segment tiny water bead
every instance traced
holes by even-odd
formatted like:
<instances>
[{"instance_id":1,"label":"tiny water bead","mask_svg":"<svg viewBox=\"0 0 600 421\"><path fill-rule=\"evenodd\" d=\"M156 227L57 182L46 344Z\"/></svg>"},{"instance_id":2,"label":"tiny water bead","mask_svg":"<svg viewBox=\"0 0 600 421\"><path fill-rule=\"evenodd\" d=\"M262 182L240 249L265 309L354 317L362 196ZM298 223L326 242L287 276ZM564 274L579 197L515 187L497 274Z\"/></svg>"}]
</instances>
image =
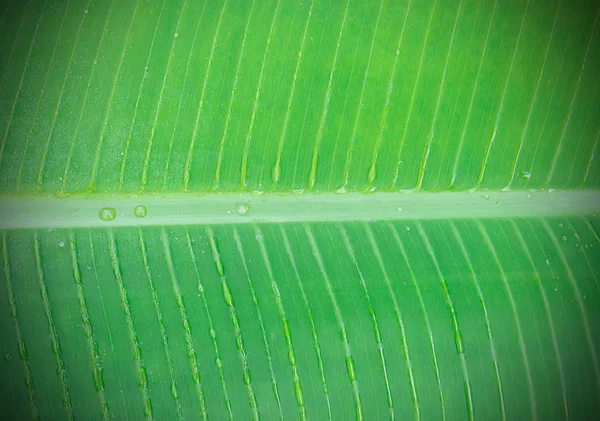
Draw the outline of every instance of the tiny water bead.
<instances>
[{"instance_id":1,"label":"tiny water bead","mask_svg":"<svg viewBox=\"0 0 600 421\"><path fill-rule=\"evenodd\" d=\"M111 221L115 219L116 217L116 213L115 209L110 207L105 207L107 208L102 208L99 213L99 216L101 220L106 221Z\"/></svg>"},{"instance_id":2,"label":"tiny water bead","mask_svg":"<svg viewBox=\"0 0 600 421\"><path fill-rule=\"evenodd\" d=\"M245 203L241 203L243 204L238 204L236 208L236 212L240 215L244 215L248 213L249 209L249 205Z\"/></svg>"},{"instance_id":3,"label":"tiny water bead","mask_svg":"<svg viewBox=\"0 0 600 421\"><path fill-rule=\"evenodd\" d=\"M138 218L142 218L146 216L147 214L147 209L146 207L142 205L139 205L134 208L134 215Z\"/></svg>"}]
</instances>

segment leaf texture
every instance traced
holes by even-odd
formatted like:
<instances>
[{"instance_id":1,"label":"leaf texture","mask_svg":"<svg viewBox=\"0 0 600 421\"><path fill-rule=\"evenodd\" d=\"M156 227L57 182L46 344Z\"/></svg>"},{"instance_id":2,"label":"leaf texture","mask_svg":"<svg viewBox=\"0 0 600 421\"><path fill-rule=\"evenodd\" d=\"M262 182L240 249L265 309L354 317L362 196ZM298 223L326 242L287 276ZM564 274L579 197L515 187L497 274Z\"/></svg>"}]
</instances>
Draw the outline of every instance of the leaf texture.
<instances>
[{"instance_id":1,"label":"leaf texture","mask_svg":"<svg viewBox=\"0 0 600 421\"><path fill-rule=\"evenodd\" d=\"M600 6L590 1L451 1L131 0L3 1L0 13L0 400L8 419L316 419L321 420L370 419L589 419L600 411L600 221L599 106Z\"/></svg>"}]
</instances>

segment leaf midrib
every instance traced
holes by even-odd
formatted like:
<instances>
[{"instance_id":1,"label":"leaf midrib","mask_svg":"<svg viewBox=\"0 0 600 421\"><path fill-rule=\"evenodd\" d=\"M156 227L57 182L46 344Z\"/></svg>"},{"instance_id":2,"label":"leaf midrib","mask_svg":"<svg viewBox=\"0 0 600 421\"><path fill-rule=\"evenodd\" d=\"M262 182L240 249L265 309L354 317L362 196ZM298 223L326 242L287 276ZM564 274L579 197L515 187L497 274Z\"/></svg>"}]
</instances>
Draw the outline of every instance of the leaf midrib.
<instances>
[{"instance_id":1,"label":"leaf midrib","mask_svg":"<svg viewBox=\"0 0 600 421\"><path fill-rule=\"evenodd\" d=\"M600 211L600 190L577 190L573 191L514 191L385 193L348 193L290 194L215 193L202 195L186 193L128 195L110 195L94 194L59 197L48 195L5 195L0 198L0 229L35 228L60 228L177 225L188 224L221 224L287 222L327 222L357 220L369 221L407 219L472 219L590 215ZM111 221L102 220L98 213L105 208L114 208L117 217ZM133 210L138 206L144 206L148 212L145 217L136 217ZM237 210L237 205L248 205L248 212L242 215Z\"/></svg>"}]
</instances>

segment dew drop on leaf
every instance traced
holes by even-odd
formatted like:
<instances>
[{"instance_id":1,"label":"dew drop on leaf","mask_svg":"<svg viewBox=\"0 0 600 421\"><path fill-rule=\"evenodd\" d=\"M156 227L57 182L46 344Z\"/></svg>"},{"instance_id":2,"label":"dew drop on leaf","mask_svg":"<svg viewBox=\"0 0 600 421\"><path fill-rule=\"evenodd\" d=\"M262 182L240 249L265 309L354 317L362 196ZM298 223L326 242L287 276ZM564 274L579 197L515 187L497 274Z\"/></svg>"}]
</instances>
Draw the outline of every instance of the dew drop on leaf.
<instances>
[{"instance_id":1,"label":"dew drop on leaf","mask_svg":"<svg viewBox=\"0 0 600 421\"><path fill-rule=\"evenodd\" d=\"M99 213L99 216L101 220L106 221L111 221L115 219L116 217L116 213L115 209L110 207L105 207L107 208L102 208Z\"/></svg>"},{"instance_id":2,"label":"dew drop on leaf","mask_svg":"<svg viewBox=\"0 0 600 421\"><path fill-rule=\"evenodd\" d=\"M249 205L244 203L242 204L238 204L236 208L236 212L240 215L244 215L248 213L249 209Z\"/></svg>"},{"instance_id":3,"label":"dew drop on leaf","mask_svg":"<svg viewBox=\"0 0 600 421\"><path fill-rule=\"evenodd\" d=\"M139 205L135 207L134 211L134 215L138 218L142 218L146 216L147 214L147 209L146 207L142 205Z\"/></svg>"}]
</instances>

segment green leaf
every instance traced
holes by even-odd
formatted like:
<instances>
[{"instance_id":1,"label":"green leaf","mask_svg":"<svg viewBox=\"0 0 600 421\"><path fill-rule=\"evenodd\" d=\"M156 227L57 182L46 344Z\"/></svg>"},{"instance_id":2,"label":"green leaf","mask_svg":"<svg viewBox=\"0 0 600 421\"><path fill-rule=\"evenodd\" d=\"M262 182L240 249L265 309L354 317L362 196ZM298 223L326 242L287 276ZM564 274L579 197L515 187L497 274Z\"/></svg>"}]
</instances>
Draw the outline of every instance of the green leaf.
<instances>
[{"instance_id":1,"label":"green leaf","mask_svg":"<svg viewBox=\"0 0 600 421\"><path fill-rule=\"evenodd\" d=\"M600 163L596 158L600 133L600 64L600 5L586 1L453 1L130 0L8 1L0 5L0 295L0 400L10 419L377 419L589 419L600 410L600 238Z\"/></svg>"}]
</instances>

